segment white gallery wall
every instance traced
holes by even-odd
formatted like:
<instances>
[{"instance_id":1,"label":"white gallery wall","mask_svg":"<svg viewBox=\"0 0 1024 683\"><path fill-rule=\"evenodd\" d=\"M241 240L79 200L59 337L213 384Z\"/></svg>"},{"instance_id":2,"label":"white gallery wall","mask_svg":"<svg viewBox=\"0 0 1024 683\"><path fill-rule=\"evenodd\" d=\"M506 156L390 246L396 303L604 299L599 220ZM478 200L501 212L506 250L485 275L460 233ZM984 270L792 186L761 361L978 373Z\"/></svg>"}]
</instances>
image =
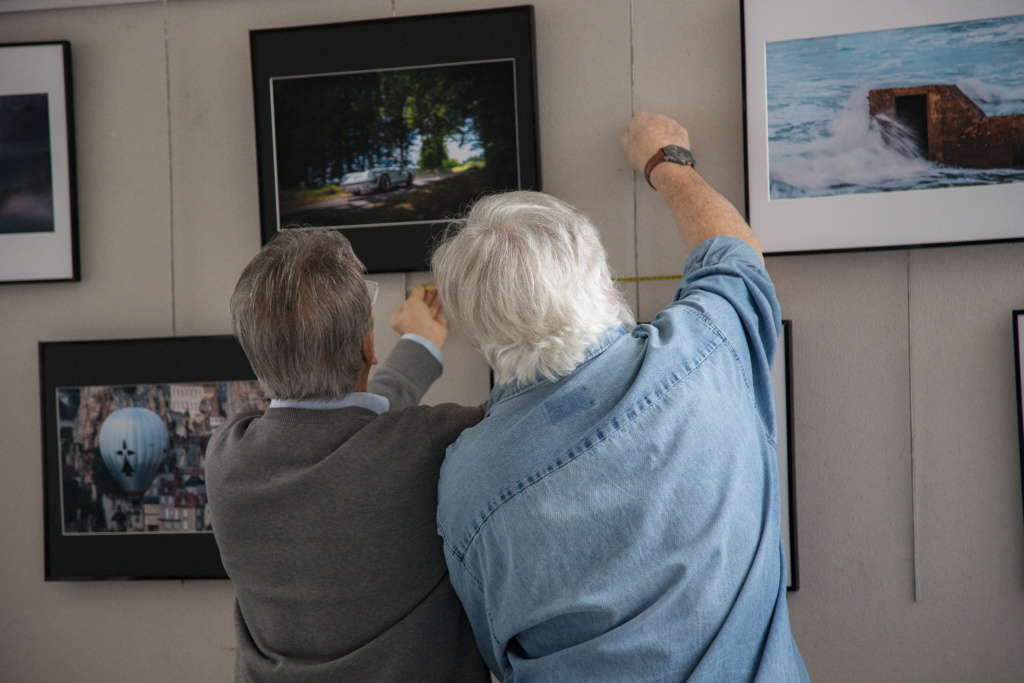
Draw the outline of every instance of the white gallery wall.
<instances>
[{"instance_id":1,"label":"white gallery wall","mask_svg":"<svg viewBox=\"0 0 1024 683\"><path fill-rule=\"evenodd\" d=\"M248 30L507 5L487 0L171 0L0 14L0 43L71 40L73 62L82 282L0 286L0 666L0 681L231 681L234 653L229 581L47 582L43 581L43 509L37 345L39 341L230 333L227 302L240 270L260 247ZM1024 539L1010 311L1024 307L1024 243L767 258L794 341L796 482L801 590L789 596L792 628L814 681L1020 681L1024 667ZM638 182L619 151L619 138L634 109L664 112L687 124L701 174L742 207L744 186L739 0L536 0L541 165L544 189L578 206L600 225L617 277L678 274L685 255L669 214L641 177ZM487 394L486 364L457 334L446 347L449 367L427 400L483 401ZM424 282L424 274L379 276L383 289L376 309L381 350L395 344L386 322L409 284ZM649 319L672 294L673 283L652 282L628 289L641 319ZM927 0L899 0L919 4L927 24Z\"/></svg>"}]
</instances>

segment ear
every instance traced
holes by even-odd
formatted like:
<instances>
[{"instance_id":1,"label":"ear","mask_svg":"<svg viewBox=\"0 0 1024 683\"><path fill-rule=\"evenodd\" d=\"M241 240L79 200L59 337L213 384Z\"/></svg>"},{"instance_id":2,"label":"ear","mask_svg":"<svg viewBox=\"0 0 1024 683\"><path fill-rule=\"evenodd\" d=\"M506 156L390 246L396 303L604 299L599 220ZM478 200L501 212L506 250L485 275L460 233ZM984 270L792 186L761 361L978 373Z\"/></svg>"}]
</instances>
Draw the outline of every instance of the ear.
<instances>
[{"instance_id":1,"label":"ear","mask_svg":"<svg viewBox=\"0 0 1024 683\"><path fill-rule=\"evenodd\" d=\"M367 367L378 364L378 361L375 355L374 336L372 328L364 338L361 349L362 358Z\"/></svg>"}]
</instances>

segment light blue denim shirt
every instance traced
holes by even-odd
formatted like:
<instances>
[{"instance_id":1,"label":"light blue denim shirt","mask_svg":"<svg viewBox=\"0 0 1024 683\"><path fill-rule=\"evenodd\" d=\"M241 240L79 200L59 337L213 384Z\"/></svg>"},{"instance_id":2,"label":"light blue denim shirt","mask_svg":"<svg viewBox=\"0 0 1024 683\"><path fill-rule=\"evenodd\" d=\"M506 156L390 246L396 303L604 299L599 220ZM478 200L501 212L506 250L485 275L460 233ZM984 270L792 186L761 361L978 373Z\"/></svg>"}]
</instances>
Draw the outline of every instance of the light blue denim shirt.
<instances>
[{"instance_id":1,"label":"light blue denim shirt","mask_svg":"<svg viewBox=\"0 0 1024 683\"><path fill-rule=\"evenodd\" d=\"M718 236L699 245L689 256L676 298L649 324L609 330L573 373L558 380L495 388L484 420L449 447L440 477L438 524L454 586L469 615L480 649L492 670L506 681L807 681L807 673L790 631L785 588L785 562L780 534L775 418L770 372L782 320L774 288L755 251L739 239Z\"/></svg>"}]
</instances>

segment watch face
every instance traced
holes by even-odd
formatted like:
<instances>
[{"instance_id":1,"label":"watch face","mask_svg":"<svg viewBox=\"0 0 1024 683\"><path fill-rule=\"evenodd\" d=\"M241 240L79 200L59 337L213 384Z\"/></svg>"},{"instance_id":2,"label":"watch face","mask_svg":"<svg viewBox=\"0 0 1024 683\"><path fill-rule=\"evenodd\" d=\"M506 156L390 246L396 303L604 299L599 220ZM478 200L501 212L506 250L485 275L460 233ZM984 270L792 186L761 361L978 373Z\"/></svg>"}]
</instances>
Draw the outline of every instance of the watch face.
<instances>
[{"instance_id":1,"label":"watch face","mask_svg":"<svg viewBox=\"0 0 1024 683\"><path fill-rule=\"evenodd\" d=\"M676 163L686 165L694 165L694 159L692 154L688 149L675 145L668 145L662 149L666 160Z\"/></svg>"}]
</instances>

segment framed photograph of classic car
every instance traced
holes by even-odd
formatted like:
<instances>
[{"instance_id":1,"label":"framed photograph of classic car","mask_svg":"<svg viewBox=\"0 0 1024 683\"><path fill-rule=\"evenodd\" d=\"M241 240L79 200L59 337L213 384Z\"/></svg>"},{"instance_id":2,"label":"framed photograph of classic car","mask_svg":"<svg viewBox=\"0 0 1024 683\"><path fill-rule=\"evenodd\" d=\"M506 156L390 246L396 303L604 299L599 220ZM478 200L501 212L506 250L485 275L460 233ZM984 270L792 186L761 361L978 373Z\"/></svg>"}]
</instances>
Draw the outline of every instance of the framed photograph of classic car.
<instances>
[{"instance_id":1,"label":"framed photograph of classic car","mask_svg":"<svg viewBox=\"0 0 1024 683\"><path fill-rule=\"evenodd\" d=\"M780 505L780 523L787 564L787 589L793 591L799 589L799 571L797 545L797 531L793 400L792 337L792 321L784 320L772 372L772 378L777 425L777 456L779 475Z\"/></svg>"},{"instance_id":2,"label":"framed photograph of classic car","mask_svg":"<svg viewBox=\"0 0 1024 683\"><path fill-rule=\"evenodd\" d=\"M268 407L244 353L233 336L40 343L39 348L45 490L45 579L59 580L226 578L212 530L217 521L207 502L205 482L205 448L214 429L237 412Z\"/></svg>"},{"instance_id":3,"label":"framed photograph of classic car","mask_svg":"<svg viewBox=\"0 0 1024 683\"><path fill-rule=\"evenodd\" d=\"M1024 239L1024 98L1024 13L1018 0L979 0L967 4L953 0L851 1L830 4L827 11L811 0L743 2L744 82L748 217L766 254L943 245Z\"/></svg>"},{"instance_id":4,"label":"framed photograph of classic car","mask_svg":"<svg viewBox=\"0 0 1024 683\"><path fill-rule=\"evenodd\" d=\"M1013 321L1013 332L1015 363L1015 369L1019 447L1019 454L1021 461L1021 477L1022 491L1024 491L1024 365L1022 361L1024 357L1024 310L1015 310L1012 315Z\"/></svg>"},{"instance_id":5,"label":"framed photograph of classic car","mask_svg":"<svg viewBox=\"0 0 1024 683\"><path fill-rule=\"evenodd\" d=\"M79 266L70 42L61 42L0 44L0 283L80 280Z\"/></svg>"},{"instance_id":6,"label":"framed photograph of classic car","mask_svg":"<svg viewBox=\"0 0 1024 683\"><path fill-rule=\"evenodd\" d=\"M281 230L328 226L344 233L370 272L405 272L427 269L427 255L438 232L481 194L510 189L540 189L533 11L531 5L498 9L251 31L250 38L255 106L262 239L265 244Z\"/></svg>"}]
</instances>

